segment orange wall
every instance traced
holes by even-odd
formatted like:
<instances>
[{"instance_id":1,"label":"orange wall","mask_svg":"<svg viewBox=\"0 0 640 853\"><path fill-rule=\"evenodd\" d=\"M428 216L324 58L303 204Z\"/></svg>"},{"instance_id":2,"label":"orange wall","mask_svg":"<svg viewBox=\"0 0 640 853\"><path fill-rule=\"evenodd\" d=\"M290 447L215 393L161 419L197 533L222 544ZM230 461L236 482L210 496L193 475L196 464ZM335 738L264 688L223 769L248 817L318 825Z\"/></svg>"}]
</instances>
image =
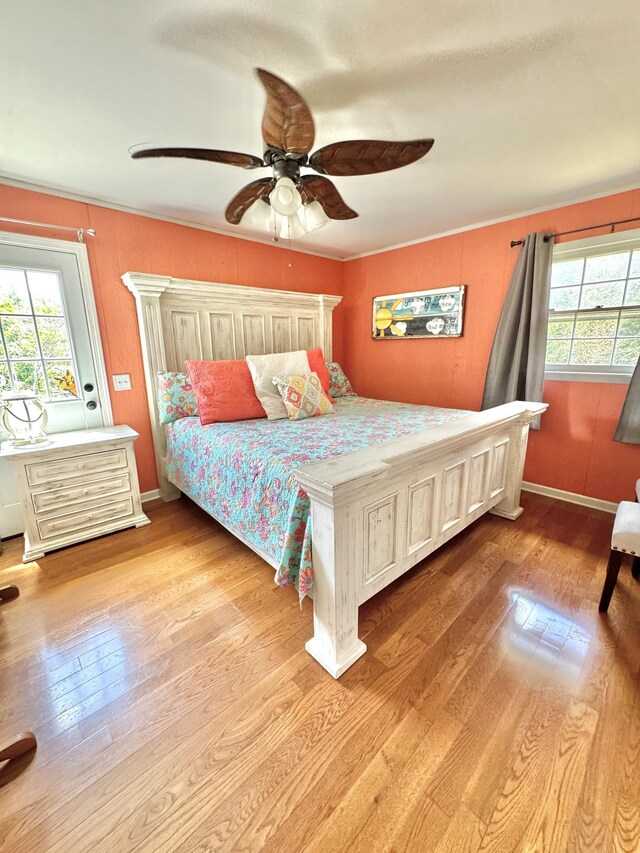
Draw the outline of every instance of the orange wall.
<instances>
[{"instance_id":1,"label":"orange wall","mask_svg":"<svg viewBox=\"0 0 640 853\"><path fill-rule=\"evenodd\" d=\"M110 393L116 423L127 423L141 433L135 447L143 492L157 486L134 300L119 279L127 270L280 289L344 294L344 301L335 312L334 356L343 363L356 389L362 394L397 400L474 409L480 405L487 361L499 313L518 252L508 242L535 230L556 231L640 215L640 190L623 193L343 263L52 196L0 184L0 216L97 229L97 237L86 240L108 373L131 373L132 391ZM525 476L528 481L614 501L633 494L633 485L640 472L638 447L611 441L626 389L624 385L548 382L543 397L551 404L539 433L532 433ZM460 283L468 285L464 335L457 340L373 341L370 336L372 296ZM47 232L11 226L17 232L42 234ZM70 239L64 232L49 232L49 236Z\"/></svg>"},{"instance_id":2,"label":"orange wall","mask_svg":"<svg viewBox=\"0 0 640 853\"><path fill-rule=\"evenodd\" d=\"M87 244L115 423L127 423L141 434L135 445L142 492L153 489L157 483L134 298L119 279L126 270L259 287L322 293L342 293L343 263L166 222L0 184L0 216L95 229L96 238L87 238ZM342 358L342 313L340 305L335 313L334 334L334 357ZM110 375L115 373L130 373L132 391L114 392ZM6 225L12 231L70 239L68 233Z\"/></svg>"},{"instance_id":3,"label":"orange wall","mask_svg":"<svg viewBox=\"0 0 640 853\"><path fill-rule=\"evenodd\" d=\"M474 409L480 408L488 357L501 308L519 250L510 248L510 242L534 231L563 231L598 223L640 216L640 193L639 189L445 237L347 262L344 266L345 368L356 390L363 395L401 401ZM546 382L543 399L550 404L539 433L532 431L524 479L536 483L611 501L633 497L635 479L640 476L640 454L637 446L613 442L612 437L626 391L627 385L561 382ZM373 296L459 284L467 285L464 333L461 338L434 340L373 340L370 333Z\"/></svg>"}]
</instances>

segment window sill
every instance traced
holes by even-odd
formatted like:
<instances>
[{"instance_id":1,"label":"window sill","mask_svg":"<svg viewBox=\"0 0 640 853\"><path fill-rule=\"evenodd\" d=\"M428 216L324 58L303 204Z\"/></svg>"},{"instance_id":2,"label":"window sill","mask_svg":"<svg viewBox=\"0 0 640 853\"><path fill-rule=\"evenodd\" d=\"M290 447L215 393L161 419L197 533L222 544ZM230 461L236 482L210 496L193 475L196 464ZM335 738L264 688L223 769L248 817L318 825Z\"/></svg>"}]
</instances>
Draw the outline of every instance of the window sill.
<instances>
[{"instance_id":1,"label":"window sill","mask_svg":"<svg viewBox=\"0 0 640 853\"><path fill-rule=\"evenodd\" d=\"M601 383L630 384L632 373L622 373L573 371L569 370L563 371L551 370L546 370L544 377L545 381L593 382Z\"/></svg>"}]
</instances>

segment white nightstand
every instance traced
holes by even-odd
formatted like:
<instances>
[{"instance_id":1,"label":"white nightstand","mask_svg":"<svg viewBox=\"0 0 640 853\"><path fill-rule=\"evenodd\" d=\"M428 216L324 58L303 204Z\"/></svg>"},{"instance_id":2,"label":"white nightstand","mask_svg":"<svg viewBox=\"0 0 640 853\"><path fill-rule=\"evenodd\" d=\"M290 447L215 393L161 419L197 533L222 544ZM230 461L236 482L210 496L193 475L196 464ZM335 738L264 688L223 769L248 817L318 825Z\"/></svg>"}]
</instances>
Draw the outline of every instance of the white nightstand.
<instances>
[{"instance_id":1,"label":"white nightstand","mask_svg":"<svg viewBox=\"0 0 640 853\"><path fill-rule=\"evenodd\" d=\"M139 434L127 426L115 426L98 429L69 432L51 435L48 444L20 448L8 447L5 443L0 451L0 459L10 460L18 472L25 522L25 549L23 558L25 562L42 557L46 552L132 526L138 527L151 523L142 510L133 445Z\"/></svg>"}]
</instances>

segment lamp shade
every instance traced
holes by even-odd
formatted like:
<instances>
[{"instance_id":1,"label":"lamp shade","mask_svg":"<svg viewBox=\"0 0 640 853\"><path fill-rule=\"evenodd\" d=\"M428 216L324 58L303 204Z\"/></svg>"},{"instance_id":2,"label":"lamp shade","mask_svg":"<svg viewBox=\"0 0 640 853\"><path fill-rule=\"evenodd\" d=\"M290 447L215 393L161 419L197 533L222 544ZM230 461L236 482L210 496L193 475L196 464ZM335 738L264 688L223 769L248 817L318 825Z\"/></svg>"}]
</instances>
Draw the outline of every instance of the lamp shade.
<instances>
[{"instance_id":1,"label":"lamp shade","mask_svg":"<svg viewBox=\"0 0 640 853\"><path fill-rule=\"evenodd\" d=\"M269 197L272 208L278 213L284 216L290 216L296 213L302 204L301 196L292 180L287 177L282 177L277 182Z\"/></svg>"},{"instance_id":2,"label":"lamp shade","mask_svg":"<svg viewBox=\"0 0 640 853\"><path fill-rule=\"evenodd\" d=\"M246 211L242 219L243 222L247 222L266 231L273 231L274 223L274 215L271 206L262 199L257 199Z\"/></svg>"},{"instance_id":3,"label":"lamp shade","mask_svg":"<svg viewBox=\"0 0 640 853\"><path fill-rule=\"evenodd\" d=\"M306 230L307 232L314 231L328 224L329 220L324 211L321 205L318 201L312 201L304 207L305 216Z\"/></svg>"},{"instance_id":4,"label":"lamp shade","mask_svg":"<svg viewBox=\"0 0 640 853\"><path fill-rule=\"evenodd\" d=\"M279 217L280 223L280 230L279 234L282 239L294 239L303 236L306 232L299 216L294 214L295 215Z\"/></svg>"}]
</instances>

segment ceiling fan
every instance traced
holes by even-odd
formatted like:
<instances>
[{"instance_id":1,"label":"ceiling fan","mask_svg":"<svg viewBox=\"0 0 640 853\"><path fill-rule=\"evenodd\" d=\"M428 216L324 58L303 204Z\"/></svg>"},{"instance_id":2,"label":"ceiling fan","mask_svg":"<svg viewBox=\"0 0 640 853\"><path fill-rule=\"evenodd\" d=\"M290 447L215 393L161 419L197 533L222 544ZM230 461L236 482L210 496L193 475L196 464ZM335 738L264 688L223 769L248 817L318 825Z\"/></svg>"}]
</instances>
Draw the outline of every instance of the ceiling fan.
<instances>
[{"instance_id":1,"label":"ceiling fan","mask_svg":"<svg viewBox=\"0 0 640 853\"><path fill-rule=\"evenodd\" d=\"M168 157L204 160L236 166L246 169L271 168L273 176L258 179L246 185L235 195L226 208L225 217L229 223L237 225L247 213L247 219L254 224L281 236L296 237L326 224L329 220L348 220L359 216L343 200L333 183L323 175L347 176L379 173L409 165L424 156L433 147L434 139L423 139L401 142L371 140L345 141L324 146L310 155L315 135L314 122L308 105L299 93L283 80L271 72L258 68L257 73L266 91L267 99L262 125L262 134L265 145L263 159L253 155L216 149L173 147L135 150L131 155L133 159ZM301 174L301 167L307 167L320 174Z\"/></svg>"}]
</instances>

